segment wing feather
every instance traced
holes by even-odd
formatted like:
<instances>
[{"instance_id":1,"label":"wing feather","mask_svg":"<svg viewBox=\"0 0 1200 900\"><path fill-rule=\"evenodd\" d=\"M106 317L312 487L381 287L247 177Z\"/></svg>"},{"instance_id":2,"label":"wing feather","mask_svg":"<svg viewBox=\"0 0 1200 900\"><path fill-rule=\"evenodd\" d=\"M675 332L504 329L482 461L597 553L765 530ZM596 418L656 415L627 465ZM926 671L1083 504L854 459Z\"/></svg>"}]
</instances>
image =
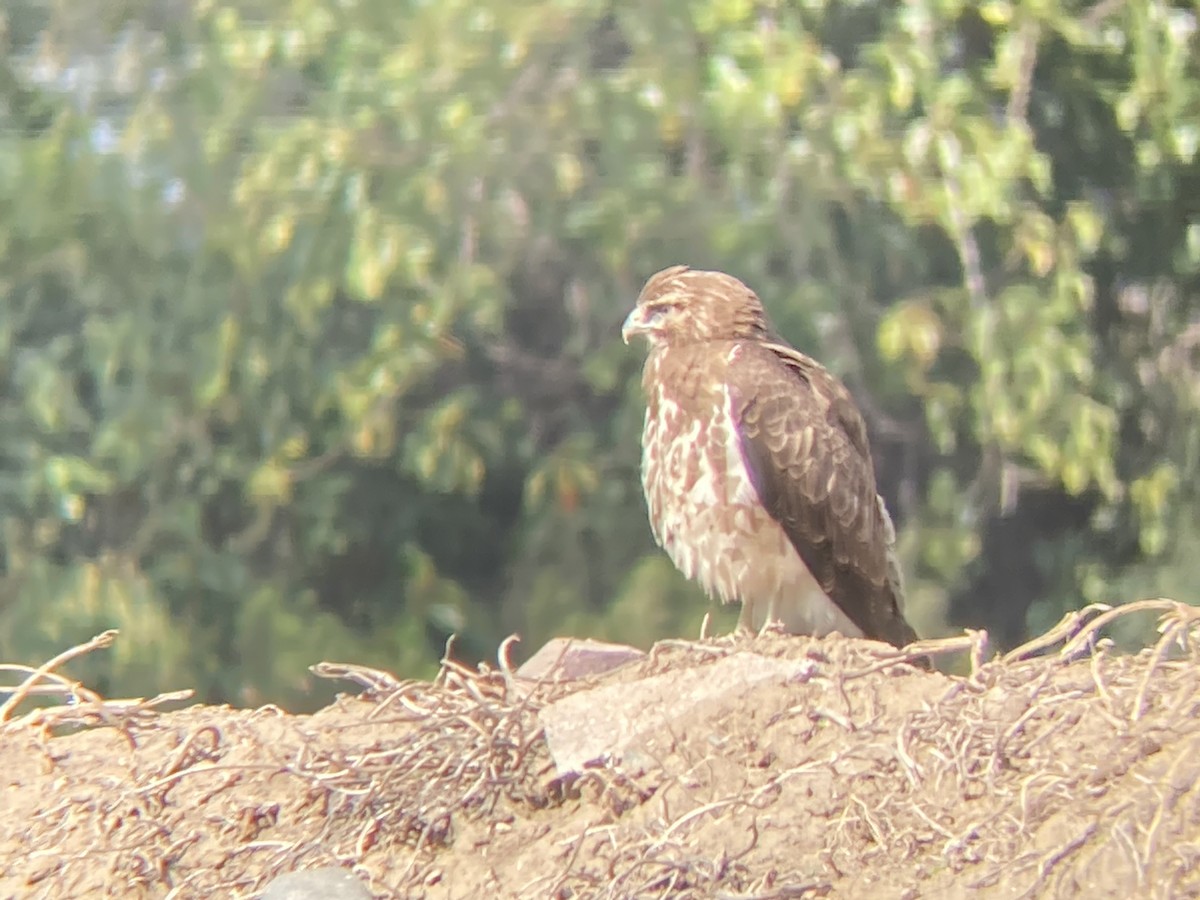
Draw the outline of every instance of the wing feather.
<instances>
[{"instance_id":1,"label":"wing feather","mask_svg":"<svg viewBox=\"0 0 1200 900\"><path fill-rule=\"evenodd\" d=\"M889 551L889 524L878 497L865 424L847 389L814 360L783 344L743 342L727 371L742 454L761 502L781 527L824 591L868 637L902 646L917 638L903 616Z\"/></svg>"}]
</instances>

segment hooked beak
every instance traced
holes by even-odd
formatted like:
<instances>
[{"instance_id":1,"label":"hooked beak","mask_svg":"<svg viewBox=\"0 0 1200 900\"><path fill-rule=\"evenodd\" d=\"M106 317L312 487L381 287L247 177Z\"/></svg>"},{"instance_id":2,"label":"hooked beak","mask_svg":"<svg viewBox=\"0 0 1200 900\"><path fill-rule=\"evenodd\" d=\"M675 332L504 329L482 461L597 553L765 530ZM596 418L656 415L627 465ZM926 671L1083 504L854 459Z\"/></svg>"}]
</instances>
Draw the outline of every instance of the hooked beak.
<instances>
[{"instance_id":1,"label":"hooked beak","mask_svg":"<svg viewBox=\"0 0 1200 900\"><path fill-rule=\"evenodd\" d=\"M623 342L628 345L632 337L641 334L647 334L650 330L650 326L645 317L645 308L641 306L635 306L624 321L621 331Z\"/></svg>"}]
</instances>

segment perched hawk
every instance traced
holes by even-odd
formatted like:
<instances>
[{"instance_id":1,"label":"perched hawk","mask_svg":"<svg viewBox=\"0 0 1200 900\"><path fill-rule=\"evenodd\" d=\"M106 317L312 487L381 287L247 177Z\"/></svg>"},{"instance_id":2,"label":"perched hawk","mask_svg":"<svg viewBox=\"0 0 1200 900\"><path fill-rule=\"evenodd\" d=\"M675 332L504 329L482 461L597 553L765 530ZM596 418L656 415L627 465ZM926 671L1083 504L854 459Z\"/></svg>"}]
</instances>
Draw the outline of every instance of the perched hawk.
<instances>
[{"instance_id":1,"label":"perched hawk","mask_svg":"<svg viewBox=\"0 0 1200 900\"><path fill-rule=\"evenodd\" d=\"M742 601L738 631L780 627L791 633L822 636L834 631L903 646L917 639L902 612L902 580L895 554L893 525L878 492L864 422L846 387L817 362L790 347L772 331L759 298L741 281L726 274L674 266L650 277L622 328L623 340L645 334L651 345L642 380L647 402L643 438L642 479L653 534L678 568L724 602Z\"/></svg>"}]
</instances>

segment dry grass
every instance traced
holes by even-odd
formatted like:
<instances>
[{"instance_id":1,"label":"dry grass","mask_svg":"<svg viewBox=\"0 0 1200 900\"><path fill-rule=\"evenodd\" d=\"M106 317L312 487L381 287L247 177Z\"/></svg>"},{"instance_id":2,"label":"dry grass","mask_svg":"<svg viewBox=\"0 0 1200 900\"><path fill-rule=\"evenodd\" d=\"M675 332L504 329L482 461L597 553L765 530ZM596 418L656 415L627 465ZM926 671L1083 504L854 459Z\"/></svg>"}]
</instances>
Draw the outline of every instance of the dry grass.
<instances>
[{"instance_id":1,"label":"dry grass","mask_svg":"<svg viewBox=\"0 0 1200 900\"><path fill-rule=\"evenodd\" d=\"M111 644L109 633L38 668L2 667L22 678L0 710L0 766L6 815L0 823L0 897L251 897L280 872L316 865L352 866L379 896L669 897L942 896L1200 896L1200 661L1196 657L1200 611L1169 600L1084 610L1024 647L988 662L983 634L921 644L907 654L856 641L764 637L752 642L668 642L608 679L632 684L650 674L701 669L744 650L805 662L793 680L731 692L663 729L622 761L561 779L554 771L537 716L542 706L589 684L517 684L502 647L500 666L472 670L447 659L434 682L397 681L386 673L328 663L313 668L320 675L356 681L365 691L310 716L195 706L168 713L158 707L186 693L132 701L104 700L54 671L71 657ZM1117 655L1101 633L1117 617L1159 615L1161 639L1136 655ZM968 656L969 675L922 673L907 662L918 654ZM33 695L61 695L64 705L19 711Z\"/></svg>"}]
</instances>

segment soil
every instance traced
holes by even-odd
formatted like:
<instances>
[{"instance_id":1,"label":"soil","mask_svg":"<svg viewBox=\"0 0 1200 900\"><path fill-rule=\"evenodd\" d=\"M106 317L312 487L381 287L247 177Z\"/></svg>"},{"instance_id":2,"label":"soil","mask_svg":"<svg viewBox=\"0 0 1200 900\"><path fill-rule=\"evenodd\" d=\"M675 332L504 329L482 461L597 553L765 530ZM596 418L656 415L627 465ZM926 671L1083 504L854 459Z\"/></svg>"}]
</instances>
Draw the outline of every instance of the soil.
<instances>
[{"instance_id":1,"label":"soil","mask_svg":"<svg viewBox=\"0 0 1200 900\"><path fill-rule=\"evenodd\" d=\"M0 707L0 898L256 897L281 873L318 866L345 866L379 897L681 898L922 897L1200 897L1200 611L1165 600L1113 610L1089 609L1015 652L986 661L982 635L922 645L944 668L965 655L960 676L920 670L902 655L862 641L781 637L660 643L649 655L606 675L579 680L524 682L508 667L470 669L448 660L434 682L403 681L350 666L317 668L367 686L312 715L197 705L165 712L163 700L110 701L70 685L74 704L17 711L20 695ZM673 719L635 751L571 774L557 771L538 714L573 692L709 667L736 651L806 662L805 676L758 683ZM1114 618L1148 611L1161 615L1161 640L1139 653L1119 654L1101 635Z\"/></svg>"}]
</instances>

